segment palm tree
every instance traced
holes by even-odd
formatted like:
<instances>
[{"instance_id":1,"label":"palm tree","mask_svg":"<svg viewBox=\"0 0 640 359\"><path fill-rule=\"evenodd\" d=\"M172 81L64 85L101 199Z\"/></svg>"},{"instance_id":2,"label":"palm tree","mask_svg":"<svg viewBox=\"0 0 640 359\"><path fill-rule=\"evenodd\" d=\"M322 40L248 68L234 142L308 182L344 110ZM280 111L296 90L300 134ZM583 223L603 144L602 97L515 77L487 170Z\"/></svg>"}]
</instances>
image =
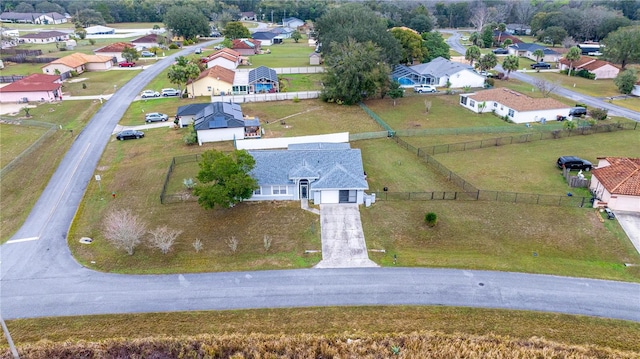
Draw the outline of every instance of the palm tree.
<instances>
[{"instance_id":1,"label":"palm tree","mask_svg":"<svg viewBox=\"0 0 640 359\"><path fill-rule=\"evenodd\" d=\"M509 47L507 46L512 45L513 42L512 41L510 38L508 38L504 40L503 45L504 48Z\"/></svg>"},{"instance_id":2,"label":"palm tree","mask_svg":"<svg viewBox=\"0 0 640 359\"><path fill-rule=\"evenodd\" d=\"M544 57L544 51L541 49L537 49L533 52L533 56L537 57L536 58L536 62L540 62L540 59Z\"/></svg>"},{"instance_id":3,"label":"palm tree","mask_svg":"<svg viewBox=\"0 0 640 359\"><path fill-rule=\"evenodd\" d=\"M466 60L470 61L470 66L474 67L473 66L473 63L480 58L481 54L480 48L476 46L471 46L466 50L465 57Z\"/></svg>"},{"instance_id":4,"label":"palm tree","mask_svg":"<svg viewBox=\"0 0 640 359\"><path fill-rule=\"evenodd\" d=\"M482 56L478 62L481 71L485 71L494 68L497 64L498 63L496 55L491 52L490 52Z\"/></svg>"},{"instance_id":5,"label":"palm tree","mask_svg":"<svg viewBox=\"0 0 640 359\"><path fill-rule=\"evenodd\" d=\"M581 56L581 50L576 46L570 48L568 52L565 56L565 59L569 61L570 63L570 68L567 76L571 76L571 74L573 67L573 62L579 60Z\"/></svg>"},{"instance_id":6,"label":"palm tree","mask_svg":"<svg viewBox=\"0 0 640 359\"><path fill-rule=\"evenodd\" d=\"M507 72L504 80L508 80L510 72L513 71L517 70L519 66L519 60L517 56L512 55L508 55L504 60L502 66Z\"/></svg>"},{"instance_id":7,"label":"palm tree","mask_svg":"<svg viewBox=\"0 0 640 359\"><path fill-rule=\"evenodd\" d=\"M477 46L478 38L479 40L480 36L478 32L473 32L469 37L469 41L475 46Z\"/></svg>"},{"instance_id":8,"label":"palm tree","mask_svg":"<svg viewBox=\"0 0 640 359\"><path fill-rule=\"evenodd\" d=\"M501 42L501 37L502 33L506 31L506 24L502 23L500 23L497 28L498 32L499 30L498 44L502 43Z\"/></svg>"}]
</instances>

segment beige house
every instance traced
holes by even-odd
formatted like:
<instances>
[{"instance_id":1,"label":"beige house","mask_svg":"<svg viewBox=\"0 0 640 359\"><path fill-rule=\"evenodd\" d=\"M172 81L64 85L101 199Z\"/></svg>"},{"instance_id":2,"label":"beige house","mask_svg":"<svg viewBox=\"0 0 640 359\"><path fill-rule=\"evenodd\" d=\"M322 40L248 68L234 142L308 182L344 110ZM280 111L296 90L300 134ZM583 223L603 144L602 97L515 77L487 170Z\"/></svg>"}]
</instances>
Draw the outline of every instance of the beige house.
<instances>
[{"instance_id":1,"label":"beige house","mask_svg":"<svg viewBox=\"0 0 640 359\"><path fill-rule=\"evenodd\" d=\"M235 75L234 71L221 66L216 65L214 67L204 70L200 75L193 83L193 92L195 96L215 96L223 94L228 94L232 92L232 88L234 81ZM188 91L192 89L190 83L187 87Z\"/></svg>"},{"instance_id":2,"label":"beige house","mask_svg":"<svg viewBox=\"0 0 640 359\"><path fill-rule=\"evenodd\" d=\"M56 60L42 67L43 73L52 75L57 73L62 74L71 71L75 71L79 74L88 71L106 71L113 67L113 59L107 56L93 55L88 55L80 53L75 53Z\"/></svg>"},{"instance_id":3,"label":"beige house","mask_svg":"<svg viewBox=\"0 0 640 359\"><path fill-rule=\"evenodd\" d=\"M575 71L586 70L595 75L595 80L600 79L613 79L619 74L620 70L618 67L609 62L585 56L581 56L581 58L573 62L573 70ZM559 61L560 70L568 70L571 66L571 62L564 58Z\"/></svg>"},{"instance_id":4,"label":"beige house","mask_svg":"<svg viewBox=\"0 0 640 359\"><path fill-rule=\"evenodd\" d=\"M598 200L594 202L594 207L607 207L613 210L619 210L640 213L640 158L608 157L598 158L599 162L597 167L593 171L590 188L596 195Z\"/></svg>"},{"instance_id":5,"label":"beige house","mask_svg":"<svg viewBox=\"0 0 640 359\"><path fill-rule=\"evenodd\" d=\"M241 64L242 60L242 56L237 52L231 49L224 48L217 51L205 58L206 63L208 68L212 68L215 66L221 66L228 69L233 70L237 68Z\"/></svg>"},{"instance_id":6,"label":"beige house","mask_svg":"<svg viewBox=\"0 0 640 359\"><path fill-rule=\"evenodd\" d=\"M64 32L56 31L47 31L43 32L33 33L23 35L18 38L26 43L42 44L53 43L60 41L64 41L69 40L69 34Z\"/></svg>"},{"instance_id":7,"label":"beige house","mask_svg":"<svg viewBox=\"0 0 640 359\"><path fill-rule=\"evenodd\" d=\"M125 48L133 48L133 45L123 42L117 42L100 48L93 51L95 55L106 56L106 57L115 58L117 62L125 61L126 60L122 57L122 53Z\"/></svg>"}]
</instances>

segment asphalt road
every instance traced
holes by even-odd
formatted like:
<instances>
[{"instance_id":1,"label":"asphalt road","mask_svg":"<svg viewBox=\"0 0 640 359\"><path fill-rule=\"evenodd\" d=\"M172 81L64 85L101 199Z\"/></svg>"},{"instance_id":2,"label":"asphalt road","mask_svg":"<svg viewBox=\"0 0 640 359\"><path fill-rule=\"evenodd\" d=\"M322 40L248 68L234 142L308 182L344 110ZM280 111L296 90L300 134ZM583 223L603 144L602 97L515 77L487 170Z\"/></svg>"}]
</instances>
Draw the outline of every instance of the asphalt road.
<instances>
[{"instance_id":1,"label":"asphalt road","mask_svg":"<svg viewBox=\"0 0 640 359\"><path fill-rule=\"evenodd\" d=\"M443 269L399 268L313 269L300 270L166 275L120 275L95 272L82 267L72 258L66 243L66 235L88 182L93 179L94 170L115 126L131 102L147 83L172 62L176 54L145 70L120 89L97 113L78 136L22 227L11 240L0 247L0 312L5 319L36 317L145 312L351 305L448 305L560 312L640 321L640 284L587 279L512 273ZM398 258L398 265L402 266L402 258Z\"/></svg>"}]
</instances>

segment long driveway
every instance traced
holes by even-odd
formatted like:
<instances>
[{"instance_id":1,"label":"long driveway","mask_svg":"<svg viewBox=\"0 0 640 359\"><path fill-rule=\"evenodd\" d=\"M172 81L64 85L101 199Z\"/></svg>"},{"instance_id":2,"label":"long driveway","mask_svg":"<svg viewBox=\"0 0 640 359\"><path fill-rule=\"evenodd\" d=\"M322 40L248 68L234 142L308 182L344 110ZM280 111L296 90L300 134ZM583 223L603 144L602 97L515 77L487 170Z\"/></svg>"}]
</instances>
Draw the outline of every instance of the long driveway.
<instances>
[{"instance_id":1,"label":"long driveway","mask_svg":"<svg viewBox=\"0 0 640 359\"><path fill-rule=\"evenodd\" d=\"M261 308L348 305L449 305L562 312L640 321L640 284L587 279L513 273L443 269L403 268L308 269L300 270L170 275L122 275L94 272L79 265L72 257L66 243L67 232L88 183L93 177L95 166L111 136L111 132L137 93L153 78L172 62L178 54L165 59L145 70L120 89L96 114L79 135L52 178L22 227L11 240L0 247L0 312L6 319L31 317L192 310Z\"/></svg>"}]
</instances>

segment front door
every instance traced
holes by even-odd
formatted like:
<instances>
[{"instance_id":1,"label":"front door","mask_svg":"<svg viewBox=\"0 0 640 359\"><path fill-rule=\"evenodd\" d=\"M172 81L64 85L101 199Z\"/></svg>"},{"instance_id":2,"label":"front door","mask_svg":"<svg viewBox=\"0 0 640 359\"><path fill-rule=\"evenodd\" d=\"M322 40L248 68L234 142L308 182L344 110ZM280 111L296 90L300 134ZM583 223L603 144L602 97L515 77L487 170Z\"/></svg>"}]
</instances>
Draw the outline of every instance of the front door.
<instances>
[{"instance_id":1,"label":"front door","mask_svg":"<svg viewBox=\"0 0 640 359\"><path fill-rule=\"evenodd\" d=\"M308 180L301 180L300 183L300 198L303 199L308 199Z\"/></svg>"}]
</instances>

